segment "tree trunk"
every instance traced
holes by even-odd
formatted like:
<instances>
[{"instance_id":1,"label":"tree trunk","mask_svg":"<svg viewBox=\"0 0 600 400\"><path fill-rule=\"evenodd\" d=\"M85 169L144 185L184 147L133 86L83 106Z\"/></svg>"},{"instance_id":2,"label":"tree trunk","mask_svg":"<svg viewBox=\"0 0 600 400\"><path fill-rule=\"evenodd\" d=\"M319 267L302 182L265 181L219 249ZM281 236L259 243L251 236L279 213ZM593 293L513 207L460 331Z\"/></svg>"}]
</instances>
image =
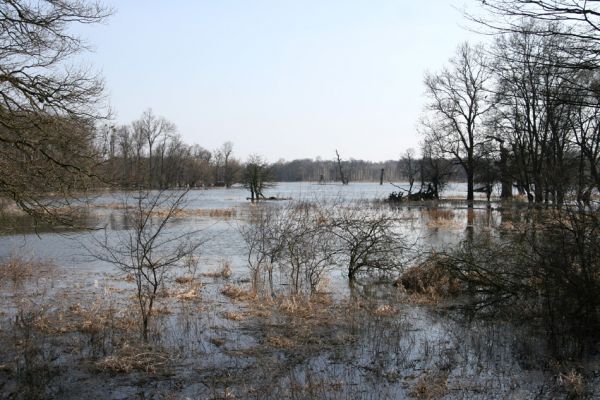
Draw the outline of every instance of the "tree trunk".
<instances>
[{"instance_id":1,"label":"tree trunk","mask_svg":"<svg viewBox=\"0 0 600 400\"><path fill-rule=\"evenodd\" d=\"M469 208L473 206L474 194L474 174L472 168L470 168L466 171L467 173L467 200L469 204Z\"/></svg>"},{"instance_id":2,"label":"tree trunk","mask_svg":"<svg viewBox=\"0 0 600 400\"><path fill-rule=\"evenodd\" d=\"M500 159L501 181L501 199L508 199L512 198L512 180L508 171L508 150L501 146L500 153Z\"/></svg>"}]
</instances>

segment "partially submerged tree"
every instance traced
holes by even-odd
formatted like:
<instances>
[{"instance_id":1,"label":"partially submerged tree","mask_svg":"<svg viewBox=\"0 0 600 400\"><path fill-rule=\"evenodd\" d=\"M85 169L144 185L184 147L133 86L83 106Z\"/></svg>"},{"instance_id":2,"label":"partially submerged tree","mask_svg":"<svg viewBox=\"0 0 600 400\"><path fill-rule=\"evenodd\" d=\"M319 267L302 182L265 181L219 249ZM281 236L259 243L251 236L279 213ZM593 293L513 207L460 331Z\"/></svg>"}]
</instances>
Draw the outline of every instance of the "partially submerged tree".
<instances>
[{"instance_id":1,"label":"partially submerged tree","mask_svg":"<svg viewBox=\"0 0 600 400\"><path fill-rule=\"evenodd\" d=\"M358 275L362 272L391 273L399 271L403 264L402 259L404 251L408 248L405 238L398 232L395 217L385 210L377 210L366 208L358 204L338 204L326 210L330 214L325 217L328 222L326 229L332 233L336 239L334 245L336 256L339 262L345 266L350 283L356 282Z\"/></svg>"},{"instance_id":2,"label":"partially submerged tree","mask_svg":"<svg viewBox=\"0 0 600 400\"><path fill-rule=\"evenodd\" d=\"M411 147L405 151L405 152L402 158L404 169L409 186L408 191L408 197L412 194L413 187L418 173L417 163L414 157L414 151Z\"/></svg>"},{"instance_id":3,"label":"partially submerged tree","mask_svg":"<svg viewBox=\"0 0 600 400\"><path fill-rule=\"evenodd\" d=\"M343 185L347 185L349 183L349 179L342 165L342 163L341 158L336 148L335 152L336 154L336 159L339 175L339 177Z\"/></svg>"},{"instance_id":4,"label":"partially submerged tree","mask_svg":"<svg viewBox=\"0 0 600 400\"><path fill-rule=\"evenodd\" d=\"M246 244L254 288L258 291L262 288L261 283L267 282L271 295L275 293L273 278L274 269L280 270L284 281L280 282L290 287L293 294L307 293L311 294L317 291L325 273L335 268L339 268L346 272L351 285L355 284L361 275L369 273L390 274L397 272L402 268L404 254L409 247L403 235L399 233L394 216L381 209L374 210L359 204L336 201L332 203L324 202L292 202L284 206L263 207L253 210L249 222L241 225L239 229Z\"/></svg>"},{"instance_id":5,"label":"partially submerged tree","mask_svg":"<svg viewBox=\"0 0 600 400\"><path fill-rule=\"evenodd\" d=\"M0 164L0 195L11 198L20 208L37 217L56 217L54 204L47 199L46 192L53 192L63 199L68 198L74 189L85 188L89 179L94 177L93 167L98 160L92 146L95 138L94 123L107 115L100 112L103 89L102 79L86 70L74 68L70 63L74 56L86 49L86 45L72 30L73 25L100 23L112 12L98 3L88 3L78 0L42 0L38 1L12 0L0 2ZM63 200L59 206L65 205Z\"/></svg>"},{"instance_id":6,"label":"partially submerged tree","mask_svg":"<svg viewBox=\"0 0 600 400\"><path fill-rule=\"evenodd\" d=\"M251 155L246 164L244 171L244 185L250 192L250 199L252 202L257 201L265 197L263 193L264 190L271 185L272 177L270 168L267 162L261 157L257 155Z\"/></svg>"}]
</instances>

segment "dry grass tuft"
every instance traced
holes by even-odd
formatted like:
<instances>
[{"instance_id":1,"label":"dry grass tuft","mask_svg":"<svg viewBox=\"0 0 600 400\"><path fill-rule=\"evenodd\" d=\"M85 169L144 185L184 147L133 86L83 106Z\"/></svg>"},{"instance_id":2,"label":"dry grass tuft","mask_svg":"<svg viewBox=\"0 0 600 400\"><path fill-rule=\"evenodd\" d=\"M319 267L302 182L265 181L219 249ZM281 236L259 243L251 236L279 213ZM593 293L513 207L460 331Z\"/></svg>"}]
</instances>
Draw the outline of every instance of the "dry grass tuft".
<instances>
[{"instance_id":1,"label":"dry grass tuft","mask_svg":"<svg viewBox=\"0 0 600 400\"><path fill-rule=\"evenodd\" d=\"M223 260L221 263L221 267L219 271L211 271L203 273L202 274L203 277L218 278L228 279L230 278L232 274L231 264L228 260Z\"/></svg>"},{"instance_id":2,"label":"dry grass tuft","mask_svg":"<svg viewBox=\"0 0 600 400\"><path fill-rule=\"evenodd\" d=\"M572 370L566 373L559 373L557 380L559 384L563 386L568 393L576 397L582 396L585 391L585 382L583 376L575 370Z\"/></svg>"},{"instance_id":3,"label":"dry grass tuft","mask_svg":"<svg viewBox=\"0 0 600 400\"><path fill-rule=\"evenodd\" d=\"M191 284L196 279L192 276L187 275L183 276L179 276L175 278L175 282L178 284L184 285L187 284Z\"/></svg>"},{"instance_id":4,"label":"dry grass tuft","mask_svg":"<svg viewBox=\"0 0 600 400\"><path fill-rule=\"evenodd\" d=\"M110 304L102 300L97 300L88 304L82 305L78 303L71 304L68 308L52 312L48 312L48 307L44 306L37 306L35 311L23 309L19 312L23 319L25 318L30 319L33 327L40 332L48 334L63 334L77 332L88 334L93 334L110 331L131 332L138 329L138 323L136 317L130 313L125 309L118 310Z\"/></svg>"},{"instance_id":5,"label":"dry grass tuft","mask_svg":"<svg viewBox=\"0 0 600 400\"><path fill-rule=\"evenodd\" d=\"M248 290L232 285L227 285L220 290L221 294L234 300L249 300L254 298L255 294Z\"/></svg>"},{"instance_id":6,"label":"dry grass tuft","mask_svg":"<svg viewBox=\"0 0 600 400\"><path fill-rule=\"evenodd\" d=\"M166 352L146 347L137 347L126 345L116 354L106 357L95 364L102 371L116 373L129 373L133 371L142 371L153 374L164 372L170 364L172 355Z\"/></svg>"},{"instance_id":7,"label":"dry grass tuft","mask_svg":"<svg viewBox=\"0 0 600 400\"><path fill-rule=\"evenodd\" d=\"M313 319L321 317L324 313L328 313L332 304L332 299L328 296L324 294L317 294L309 297L303 296L289 296L282 299L278 304L279 310L290 317L305 319Z\"/></svg>"},{"instance_id":8,"label":"dry grass tuft","mask_svg":"<svg viewBox=\"0 0 600 400\"><path fill-rule=\"evenodd\" d=\"M462 223L457 220L454 211L450 209L436 208L431 208L422 210L422 214L427 218L427 228L439 228L454 229L462 227Z\"/></svg>"},{"instance_id":9,"label":"dry grass tuft","mask_svg":"<svg viewBox=\"0 0 600 400\"><path fill-rule=\"evenodd\" d=\"M270 336L266 338L266 343L270 346L278 348L287 349L295 347L296 343L292 340L281 336Z\"/></svg>"},{"instance_id":10,"label":"dry grass tuft","mask_svg":"<svg viewBox=\"0 0 600 400\"><path fill-rule=\"evenodd\" d=\"M199 299L200 296L197 289L193 288L189 290L184 292L181 292L175 295L175 298L179 300L184 300L188 301L195 300Z\"/></svg>"},{"instance_id":11,"label":"dry grass tuft","mask_svg":"<svg viewBox=\"0 0 600 400\"><path fill-rule=\"evenodd\" d=\"M219 347L223 346L226 342L226 339L222 338L211 338L210 341L212 344L218 347Z\"/></svg>"},{"instance_id":12,"label":"dry grass tuft","mask_svg":"<svg viewBox=\"0 0 600 400\"><path fill-rule=\"evenodd\" d=\"M415 385L409 393L411 397L428 400L433 399L442 399L448 392L447 382L449 373L448 371L428 371L422 374Z\"/></svg>"},{"instance_id":13,"label":"dry grass tuft","mask_svg":"<svg viewBox=\"0 0 600 400\"><path fill-rule=\"evenodd\" d=\"M390 305L386 304L387 305L381 305L376 308L374 312L375 315L380 316L385 316L387 317L392 316L397 314L399 312L395 308Z\"/></svg>"},{"instance_id":14,"label":"dry grass tuft","mask_svg":"<svg viewBox=\"0 0 600 400\"><path fill-rule=\"evenodd\" d=\"M436 303L441 297L453 296L459 293L460 289L460 284L458 280L454 278L436 261L435 256L422 264L407 269L395 283L395 286L403 288L410 296L410 300L416 303L423 304Z\"/></svg>"},{"instance_id":15,"label":"dry grass tuft","mask_svg":"<svg viewBox=\"0 0 600 400\"><path fill-rule=\"evenodd\" d=\"M181 218L186 217L206 217L228 219L235 218L237 215L237 209L233 208L228 208L224 209L182 209L176 210L173 216ZM160 217L164 217L170 210L154 210L153 215Z\"/></svg>"},{"instance_id":16,"label":"dry grass tuft","mask_svg":"<svg viewBox=\"0 0 600 400\"><path fill-rule=\"evenodd\" d=\"M57 269L54 265L48 262L24 258L19 256L11 256L11 257L0 262L0 287L10 281L14 287L21 285L27 281L32 279L50 276Z\"/></svg>"},{"instance_id":17,"label":"dry grass tuft","mask_svg":"<svg viewBox=\"0 0 600 400\"><path fill-rule=\"evenodd\" d=\"M224 318L229 320L238 321L242 320L244 319L244 315L242 313L230 312L224 312L223 315Z\"/></svg>"}]
</instances>

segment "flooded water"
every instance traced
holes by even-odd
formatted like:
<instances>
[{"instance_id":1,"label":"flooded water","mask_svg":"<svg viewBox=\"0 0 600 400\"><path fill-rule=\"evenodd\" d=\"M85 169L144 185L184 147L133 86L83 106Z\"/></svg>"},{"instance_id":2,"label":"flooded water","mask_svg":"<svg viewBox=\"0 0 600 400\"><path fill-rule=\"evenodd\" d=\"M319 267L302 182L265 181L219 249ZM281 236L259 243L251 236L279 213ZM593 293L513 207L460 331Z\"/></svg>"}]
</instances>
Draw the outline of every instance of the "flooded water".
<instances>
[{"instance_id":1,"label":"flooded water","mask_svg":"<svg viewBox=\"0 0 600 400\"><path fill-rule=\"evenodd\" d=\"M406 302L405 295L388 282L371 282L358 289L349 287L345 269L333 268L327 276L328 284L323 297L307 303L293 297L259 300L244 294L250 279L246 249L240 230L255 210L262 207L284 207L291 200L316 202L363 201L366 209L381 207L394 216L405 241L411 248L407 263L433 250L449 248L469 234L493 231L509 220L510 212L497 203L477 202L471 211L462 201L450 200L396 205L377 202L386 198L396 187L356 182L347 186L306 183L280 183L264 193L280 200L250 205L245 188L190 190L185 203L187 214L174 218L168 228L169 235L192 231L195 238L203 241L199 261L200 280L195 286L176 282L161 298L152 331L152 347L135 347L125 321L135 320L137 307L132 297L134 284L113 265L92 256L95 240L105 237L113 243L127 239L129 222L123 212L123 203L132 200L132 193L104 193L93 196L90 222L102 229L34 232L25 219L18 233L0 235L0 256L53 261L58 270L36 278L21 287L5 285L0 306L0 340L5 344L0 351L0 397L21 398L126 398L223 399L246 398L292 399L481 398L559 398L570 394L568 383L556 383L563 370L550 371L548 365L538 364L544 346L525 329L502 321L468 321L447 307ZM466 185L454 184L445 192L452 197L464 197ZM226 264L231 266L232 277L213 273ZM587 383L597 386L597 378Z\"/></svg>"},{"instance_id":2,"label":"flooded water","mask_svg":"<svg viewBox=\"0 0 600 400\"><path fill-rule=\"evenodd\" d=\"M243 271L243 246L238 231L238 225L244 222L244 217L252 206L247 199L248 191L242 187L190 190L183 207L190 210L216 210L233 209L236 215L232 218L201 216L190 216L174 219L171 228L198 230L198 234L210 239L202 249L202 254L209 267L222 258L231 259L237 271ZM29 219L24 218L16 234L0 234L0 258L14 255L51 260L62 267L80 270L106 272L111 266L91 259L82 247L95 232L82 230L72 231L40 231ZM354 201L384 200L396 188L389 184L380 185L373 183L353 183L349 185L331 184L323 185L315 183L298 182L294 183L279 183L265 191L265 196L298 201L331 201L335 200ZM466 225L466 209L463 205L454 211L456 224L449 229L437 229L427 225L427 219L422 217L420 210L430 205L417 203L401 209L398 213L405 213L411 223L404 226L405 231L411 233L411 239L424 238L432 245L438 247L454 243L462 237L461 231ZM111 192L91 195L88 200L96 207L93 212L97 217L95 227L117 232L127 227L120 208L125 202L134 202L135 193ZM485 205L478 205L476 211L477 219L491 225L501 223L500 214L486 209ZM466 184L450 184L444 195L455 197L464 196L466 192ZM277 206L278 202L265 202L259 206ZM442 203L438 207L448 207L452 204ZM408 184L399 185L408 189Z\"/></svg>"}]
</instances>

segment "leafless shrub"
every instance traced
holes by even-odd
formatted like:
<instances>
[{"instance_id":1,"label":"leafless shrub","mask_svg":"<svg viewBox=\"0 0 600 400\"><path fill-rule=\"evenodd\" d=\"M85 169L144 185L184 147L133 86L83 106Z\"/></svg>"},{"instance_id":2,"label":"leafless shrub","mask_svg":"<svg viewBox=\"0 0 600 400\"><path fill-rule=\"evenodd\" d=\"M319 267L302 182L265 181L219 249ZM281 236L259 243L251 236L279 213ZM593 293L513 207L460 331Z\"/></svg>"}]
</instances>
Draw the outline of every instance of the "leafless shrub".
<instances>
[{"instance_id":1,"label":"leafless shrub","mask_svg":"<svg viewBox=\"0 0 600 400\"><path fill-rule=\"evenodd\" d=\"M349 280L354 282L361 272L374 272L382 274L399 272L403 265L403 256L410 246L406 242L404 236L399 233L396 218L385 209L376 209L357 203L351 204L337 203L327 210L329 223L324 228L332 232L336 239L336 257L339 263L346 266Z\"/></svg>"},{"instance_id":2,"label":"leafless shrub","mask_svg":"<svg viewBox=\"0 0 600 400\"><path fill-rule=\"evenodd\" d=\"M461 290L470 296L472 309L477 311L494 312L501 310L512 311L513 317L527 318L530 322L541 321L549 339L550 346L563 357L575 352L580 353L588 339L596 340L600 321L600 224L597 213L582 210L565 209L545 212L532 211L527 217L526 222L511 231L497 235L489 233L469 237L455 250L438 259L439 265L462 283Z\"/></svg>"},{"instance_id":3,"label":"leafless shrub","mask_svg":"<svg viewBox=\"0 0 600 400\"><path fill-rule=\"evenodd\" d=\"M280 270L285 279L282 283L287 284L293 294L313 294L317 292L327 271L335 267L347 269L350 281L354 281L361 272L393 273L401 269L403 252L408 248L403 236L399 233L396 218L384 209L376 209L362 203L346 203L339 200L329 203L293 202L284 207L264 207L254 212L248 224L239 227L247 247L248 261L253 277L253 287L259 288L262 275L265 275L272 295L274 294L273 271L275 267Z\"/></svg>"},{"instance_id":4,"label":"leafless shrub","mask_svg":"<svg viewBox=\"0 0 600 400\"><path fill-rule=\"evenodd\" d=\"M132 220L132 229L114 235L118 236L109 240L108 233L101 239L96 238L96 248L90 249L90 253L99 260L111 263L127 274L132 275L136 284L136 294L141 316L142 336L147 342L149 322L154 310L154 305L159 291L174 268L181 267L195 272L197 261L195 255L203 241L196 239L192 240L192 236L195 232L171 233L167 231L167 225L182 207L187 191L180 192L168 191L147 192L139 191L132 206L128 206L129 216ZM194 294L190 292L181 295L188 298Z\"/></svg>"}]
</instances>

